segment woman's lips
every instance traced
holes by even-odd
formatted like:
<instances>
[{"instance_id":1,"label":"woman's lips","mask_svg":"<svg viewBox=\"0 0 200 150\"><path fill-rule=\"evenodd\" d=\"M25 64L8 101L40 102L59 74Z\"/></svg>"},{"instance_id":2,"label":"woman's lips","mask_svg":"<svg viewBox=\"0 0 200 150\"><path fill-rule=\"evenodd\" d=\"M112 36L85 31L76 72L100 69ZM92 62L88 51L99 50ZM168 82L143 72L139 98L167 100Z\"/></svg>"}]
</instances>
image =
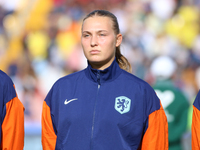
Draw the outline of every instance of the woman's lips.
<instances>
[{"instance_id":1,"label":"woman's lips","mask_svg":"<svg viewBox=\"0 0 200 150\"><path fill-rule=\"evenodd\" d=\"M91 50L90 53L93 54L97 54L101 52L98 50Z\"/></svg>"}]
</instances>

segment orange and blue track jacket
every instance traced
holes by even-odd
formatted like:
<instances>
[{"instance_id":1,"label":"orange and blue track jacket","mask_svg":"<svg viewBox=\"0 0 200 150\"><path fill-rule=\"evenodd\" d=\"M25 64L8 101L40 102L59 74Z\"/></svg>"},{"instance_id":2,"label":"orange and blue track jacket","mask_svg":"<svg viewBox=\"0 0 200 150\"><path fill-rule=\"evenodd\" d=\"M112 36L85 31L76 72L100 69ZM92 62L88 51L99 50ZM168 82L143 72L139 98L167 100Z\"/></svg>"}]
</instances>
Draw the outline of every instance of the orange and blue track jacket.
<instances>
[{"instance_id":1,"label":"orange and blue track jacket","mask_svg":"<svg viewBox=\"0 0 200 150\"><path fill-rule=\"evenodd\" d=\"M83 70L64 77L58 80L53 86L45 99L43 104L42 121L42 140L43 150L168 150L168 126L165 113L155 92L149 84L129 73L121 69L115 59L111 66L104 70L97 70L92 68L89 63L87 68Z\"/></svg>"},{"instance_id":2,"label":"orange and blue track jacket","mask_svg":"<svg viewBox=\"0 0 200 150\"><path fill-rule=\"evenodd\" d=\"M193 110L192 125L191 131L192 133L192 150L200 150L200 91L199 91L193 104Z\"/></svg>"},{"instance_id":3,"label":"orange and blue track jacket","mask_svg":"<svg viewBox=\"0 0 200 150\"><path fill-rule=\"evenodd\" d=\"M1 150L23 150L24 144L24 107L20 100L18 99L13 82L7 74L0 70L0 115L1 131L0 129Z\"/></svg>"}]
</instances>

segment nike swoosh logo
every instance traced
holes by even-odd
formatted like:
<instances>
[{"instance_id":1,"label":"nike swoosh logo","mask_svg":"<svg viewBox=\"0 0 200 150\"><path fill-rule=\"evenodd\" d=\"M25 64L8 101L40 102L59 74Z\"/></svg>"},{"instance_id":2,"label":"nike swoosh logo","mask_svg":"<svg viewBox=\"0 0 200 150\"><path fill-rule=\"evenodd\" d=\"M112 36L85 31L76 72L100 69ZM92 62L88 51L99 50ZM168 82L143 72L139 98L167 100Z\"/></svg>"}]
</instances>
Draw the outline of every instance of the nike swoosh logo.
<instances>
[{"instance_id":1,"label":"nike swoosh logo","mask_svg":"<svg viewBox=\"0 0 200 150\"><path fill-rule=\"evenodd\" d=\"M68 101L67 102L67 98L64 102L65 106L66 105L73 101L77 100L79 99L75 98L73 99L72 99Z\"/></svg>"}]
</instances>

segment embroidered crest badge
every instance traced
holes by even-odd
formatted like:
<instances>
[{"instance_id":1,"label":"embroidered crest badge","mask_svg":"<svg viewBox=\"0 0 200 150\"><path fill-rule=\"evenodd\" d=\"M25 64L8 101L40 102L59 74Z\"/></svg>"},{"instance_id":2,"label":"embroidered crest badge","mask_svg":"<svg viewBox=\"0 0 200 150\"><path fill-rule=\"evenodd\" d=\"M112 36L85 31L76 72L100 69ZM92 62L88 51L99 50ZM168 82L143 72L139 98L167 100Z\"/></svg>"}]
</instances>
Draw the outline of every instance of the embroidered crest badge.
<instances>
[{"instance_id":1,"label":"embroidered crest badge","mask_svg":"<svg viewBox=\"0 0 200 150\"><path fill-rule=\"evenodd\" d=\"M130 111L131 101L130 99L124 96L119 96L121 97L117 97L115 100L115 109L121 114L122 114L126 113Z\"/></svg>"}]
</instances>

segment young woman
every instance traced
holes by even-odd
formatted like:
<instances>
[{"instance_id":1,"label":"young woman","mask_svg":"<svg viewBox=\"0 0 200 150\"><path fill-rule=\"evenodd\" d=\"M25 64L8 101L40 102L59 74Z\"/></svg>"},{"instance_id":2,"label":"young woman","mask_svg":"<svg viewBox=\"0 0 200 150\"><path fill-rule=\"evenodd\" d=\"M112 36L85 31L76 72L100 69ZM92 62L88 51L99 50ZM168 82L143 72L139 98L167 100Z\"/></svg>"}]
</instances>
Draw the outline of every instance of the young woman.
<instances>
[{"instance_id":1,"label":"young woman","mask_svg":"<svg viewBox=\"0 0 200 150\"><path fill-rule=\"evenodd\" d=\"M103 10L95 10L86 16L83 21L81 42L84 53L88 61L88 67L83 70L64 77L58 80L53 86L46 98L43 105L42 122L42 144L44 150L105 150L156 150L154 149L164 150L168 150L168 131L167 120L163 109L153 89L145 82L129 73L131 66L127 60L120 52L120 45L122 41L122 36L120 33L117 18L110 12Z\"/></svg>"},{"instance_id":2,"label":"young woman","mask_svg":"<svg viewBox=\"0 0 200 150\"><path fill-rule=\"evenodd\" d=\"M200 138L200 91L199 91L195 99L193 106L193 110L192 125L192 130L191 128L192 134L192 150L199 150L200 148L200 142L199 144Z\"/></svg>"},{"instance_id":3,"label":"young woman","mask_svg":"<svg viewBox=\"0 0 200 150\"><path fill-rule=\"evenodd\" d=\"M3 150L23 150L24 144L24 107L20 100L18 99L13 82L7 74L0 70L0 116L1 114L0 121L1 128L0 133L0 138L1 144L0 149Z\"/></svg>"}]
</instances>

